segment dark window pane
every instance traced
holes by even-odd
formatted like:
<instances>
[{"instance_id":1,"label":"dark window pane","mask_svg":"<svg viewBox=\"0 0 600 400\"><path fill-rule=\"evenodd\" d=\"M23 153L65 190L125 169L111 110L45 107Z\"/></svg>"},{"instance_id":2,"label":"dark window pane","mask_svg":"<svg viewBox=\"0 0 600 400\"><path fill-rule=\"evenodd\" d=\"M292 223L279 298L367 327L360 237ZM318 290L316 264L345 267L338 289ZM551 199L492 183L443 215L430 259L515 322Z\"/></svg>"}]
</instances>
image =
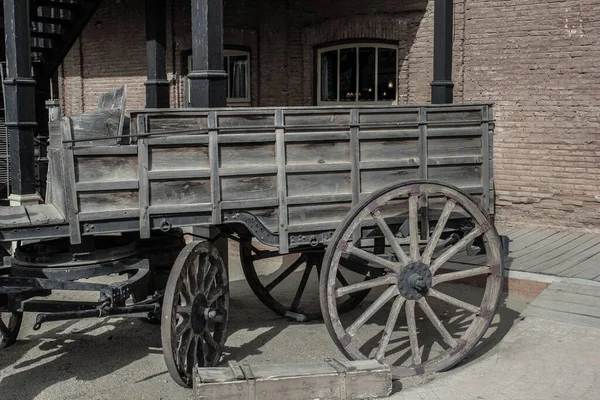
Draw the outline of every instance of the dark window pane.
<instances>
[{"instance_id":1,"label":"dark window pane","mask_svg":"<svg viewBox=\"0 0 600 400\"><path fill-rule=\"evenodd\" d=\"M321 58L321 101L337 101L337 78L338 50L322 53Z\"/></svg>"},{"instance_id":2,"label":"dark window pane","mask_svg":"<svg viewBox=\"0 0 600 400\"><path fill-rule=\"evenodd\" d=\"M378 68L378 100L384 101L385 100L395 100L397 93L396 71L397 67L397 54L396 50L390 49L379 49Z\"/></svg>"},{"instance_id":3,"label":"dark window pane","mask_svg":"<svg viewBox=\"0 0 600 400\"><path fill-rule=\"evenodd\" d=\"M248 68L248 57L245 55L239 55L235 56L229 56L229 62L230 98L247 98L248 96L247 84Z\"/></svg>"},{"instance_id":4,"label":"dark window pane","mask_svg":"<svg viewBox=\"0 0 600 400\"><path fill-rule=\"evenodd\" d=\"M359 48L359 101L375 101L375 60L376 48Z\"/></svg>"},{"instance_id":5,"label":"dark window pane","mask_svg":"<svg viewBox=\"0 0 600 400\"><path fill-rule=\"evenodd\" d=\"M356 101L356 91L357 85L356 78L356 48L344 49L340 51L340 70L339 97L340 101Z\"/></svg>"}]
</instances>

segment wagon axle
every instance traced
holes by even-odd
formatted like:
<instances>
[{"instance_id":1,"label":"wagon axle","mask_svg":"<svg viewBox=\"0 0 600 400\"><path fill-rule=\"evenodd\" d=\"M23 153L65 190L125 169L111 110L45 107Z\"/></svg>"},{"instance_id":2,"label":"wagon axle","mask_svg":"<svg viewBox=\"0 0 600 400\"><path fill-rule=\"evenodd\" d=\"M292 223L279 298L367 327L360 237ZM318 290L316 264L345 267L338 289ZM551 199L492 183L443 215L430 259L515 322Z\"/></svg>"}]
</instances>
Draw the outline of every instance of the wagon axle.
<instances>
[{"instance_id":1,"label":"wagon axle","mask_svg":"<svg viewBox=\"0 0 600 400\"><path fill-rule=\"evenodd\" d=\"M121 317L150 318L155 314L160 312L160 303L156 301L156 303L118 307L100 306L94 309L68 312L41 313L37 315L33 330L40 330L43 323L53 321L62 321L88 318Z\"/></svg>"}]
</instances>

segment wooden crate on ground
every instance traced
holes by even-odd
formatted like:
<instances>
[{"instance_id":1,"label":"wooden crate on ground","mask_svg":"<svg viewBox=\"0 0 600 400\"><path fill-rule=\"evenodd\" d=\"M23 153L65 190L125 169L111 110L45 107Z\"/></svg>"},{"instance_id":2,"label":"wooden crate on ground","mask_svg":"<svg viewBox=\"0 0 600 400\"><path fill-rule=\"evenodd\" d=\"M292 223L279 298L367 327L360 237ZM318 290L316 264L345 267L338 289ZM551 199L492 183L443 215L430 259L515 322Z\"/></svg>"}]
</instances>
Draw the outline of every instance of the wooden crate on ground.
<instances>
[{"instance_id":1,"label":"wooden crate on ground","mask_svg":"<svg viewBox=\"0 0 600 400\"><path fill-rule=\"evenodd\" d=\"M258 365L241 365L231 360L228 367L212 368L199 368L195 369L194 389L198 400L300 400L324 400L371 399L387 397L391 393L392 385L390 367L374 360L354 361L341 361L334 359L325 359L323 363L307 364Z\"/></svg>"}]
</instances>

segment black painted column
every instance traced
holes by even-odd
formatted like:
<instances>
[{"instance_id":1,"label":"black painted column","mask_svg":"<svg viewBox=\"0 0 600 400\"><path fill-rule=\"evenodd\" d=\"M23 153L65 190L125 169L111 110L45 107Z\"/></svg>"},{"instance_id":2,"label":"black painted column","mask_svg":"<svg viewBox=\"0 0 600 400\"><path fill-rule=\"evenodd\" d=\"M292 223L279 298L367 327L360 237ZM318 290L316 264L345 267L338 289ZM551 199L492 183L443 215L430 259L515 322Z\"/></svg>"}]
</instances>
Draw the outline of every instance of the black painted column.
<instances>
[{"instance_id":1,"label":"black painted column","mask_svg":"<svg viewBox=\"0 0 600 400\"><path fill-rule=\"evenodd\" d=\"M35 91L36 83L32 76L31 65L29 1L17 0L4 0L4 19L7 68L7 73L5 81L6 121L10 152L10 173L11 195L18 203L22 197L35 195L36 191L34 160L34 132L36 128Z\"/></svg>"},{"instance_id":2,"label":"black painted column","mask_svg":"<svg viewBox=\"0 0 600 400\"><path fill-rule=\"evenodd\" d=\"M435 0L434 15L434 50L433 61L434 63L433 80L431 84L432 90L432 103L436 104L453 103L452 62L453 24L453 0Z\"/></svg>"},{"instance_id":3,"label":"black painted column","mask_svg":"<svg viewBox=\"0 0 600 400\"><path fill-rule=\"evenodd\" d=\"M169 108L169 93L170 85L167 79L166 58L166 0L145 1L146 23L147 61L146 102L146 108Z\"/></svg>"},{"instance_id":4,"label":"black painted column","mask_svg":"<svg viewBox=\"0 0 600 400\"><path fill-rule=\"evenodd\" d=\"M227 93L227 74L224 70L223 61L223 0L191 0L192 22L192 70L188 75L190 86L191 107L226 107Z\"/></svg>"}]
</instances>

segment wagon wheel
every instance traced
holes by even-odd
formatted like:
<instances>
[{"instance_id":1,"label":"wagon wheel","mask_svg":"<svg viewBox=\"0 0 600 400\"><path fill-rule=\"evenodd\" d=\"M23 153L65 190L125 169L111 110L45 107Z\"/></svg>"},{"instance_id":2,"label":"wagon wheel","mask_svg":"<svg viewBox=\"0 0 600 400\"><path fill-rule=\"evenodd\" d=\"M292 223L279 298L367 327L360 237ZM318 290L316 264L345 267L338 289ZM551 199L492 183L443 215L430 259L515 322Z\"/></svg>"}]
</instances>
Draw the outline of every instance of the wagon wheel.
<instances>
[{"instance_id":1,"label":"wagon wheel","mask_svg":"<svg viewBox=\"0 0 600 400\"><path fill-rule=\"evenodd\" d=\"M10 346L16 342L21 325L23 317L23 312L0 312L0 349L6 348Z\"/></svg>"},{"instance_id":2,"label":"wagon wheel","mask_svg":"<svg viewBox=\"0 0 600 400\"><path fill-rule=\"evenodd\" d=\"M308 280L314 273L318 280L325 250L318 248L293 250L289 255L281 256L277 250L261 250L252 245L252 238L244 238L240 243L240 256L242 268L247 281L254 293L263 304L278 315L294 317L301 321L320 319L321 315L318 302L311 304L310 300L305 293ZM356 307L368 294L370 290L363 290L338 299L338 312L342 313ZM356 275L345 269L337 272L336 280L343 285L349 285L348 281L356 280ZM275 277L260 277L259 273L270 266L277 265ZM291 292L273 290L285 285L292 287ZM361 281L365 279L366 272L358 276ZM301 278L299 276L302 269Z\"/></svg>"},{"instance_id":3,"label":"wagon wheel","mask_svg":"<svg viewBox=\"0 0 600 400\"><path fill-rule=\"evenodd\" d=\"M190 243L182 250L174 264L166 286L162 310L161 336L164 356L169 373L178 384L185 387L192 387L193 371L194 366L206 367L213 366L219 362L226 338L226 329L228 317L229 298L228 279L223 260L215 246L208 241Z\"/></svg>"},{"instance_id":4,"label":"wagon wheel","mask_svg":"<svg viewBox=\"0 0 600 400\"><path fill-rule=\"evenodd\" d=\"M390 365L395 379L447 369L461 360L479 341L488 328L495 313L502 287L503 265L500 239L487 214L468 196L456 188L443 184L424 181L414 181L390 186L371 195L351 210L334 235L325 255L321 285L321 305L328 330L339 349L351 359L377 359ZM350 258L386 271L385 275L367 282L342 288L336 287L335 277L340 260ZM378 227L395 257L387 260L366 251L351 241L354 231L361 226ZM336 297L366 288L379 289L379 295L369 307L350 317L340 319L336 303ZM457 253L464 257L463 250L474 238L483 238L487 262L457 265L448 263ZM459 241L437 250L441 237L448 234L449 219L457 216L465 222L470 221L471 228ZM408 221L409 234L405 244L399 241L391 228L394 219ZM428 212L434 229L418 232ZM478 278L484 289L459 284L467 280L471 283ZM431 205L436 201L439 206L436 214ZM452 295L447 294L452 289Z\"/></svg>"}]
</instances>

